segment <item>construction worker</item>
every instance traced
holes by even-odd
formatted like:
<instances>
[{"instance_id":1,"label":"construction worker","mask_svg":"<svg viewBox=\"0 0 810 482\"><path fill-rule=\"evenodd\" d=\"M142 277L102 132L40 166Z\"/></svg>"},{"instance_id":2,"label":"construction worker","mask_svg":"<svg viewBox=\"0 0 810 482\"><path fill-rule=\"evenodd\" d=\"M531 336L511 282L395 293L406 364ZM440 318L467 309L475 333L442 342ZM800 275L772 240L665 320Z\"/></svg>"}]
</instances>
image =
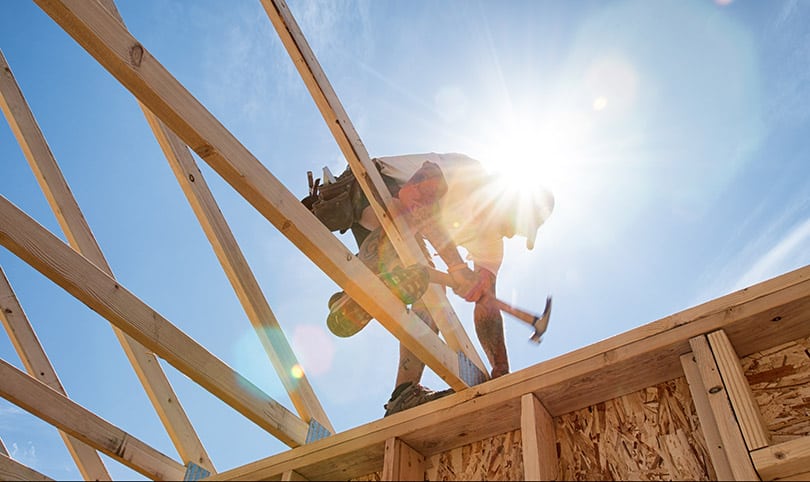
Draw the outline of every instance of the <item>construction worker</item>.
<instances>
[{"instance_id":1,"label":"construction worker","mask_svg":"<svg viewBox=\"0 0 810 482\"><path fill-rule=\"evenodd\" d=\"M498 377L510 372L504 337L502 314L494 304L497 274L503 259L503 239L519 235L526 237L528 249L533 249L537 231L553 210L554 199L550 192L537 188L529 195L520 189L501 183L498 177L487 173L479 162L464 154L422 154L377 158L373 160L394 197L395 207L403 213L419 238L428 240L447 267L455 294L474 304L474 322L477 336L492 368L491 378ZM404 268L348 168L336 181L331 193L328 185L314 191L302 201L333 231L352 230L359 247L358 257L374 272L384 274L381 278L434 332L439 331L420 298L428 284L423 271ZM388 415L449 394L452 390L435 392L419 385L425 364L400 343L400 358L394 392L385 407ZM344 293L340 292L332 296L327 324L332 332L339 336L352 336L372 319L361 307ZM458 246L465 248L472 263L471 269L459 253ZM329 200L340 199L329 206ZM353 212L345 214L347 206Z\"/></svg>"}]
</instances>

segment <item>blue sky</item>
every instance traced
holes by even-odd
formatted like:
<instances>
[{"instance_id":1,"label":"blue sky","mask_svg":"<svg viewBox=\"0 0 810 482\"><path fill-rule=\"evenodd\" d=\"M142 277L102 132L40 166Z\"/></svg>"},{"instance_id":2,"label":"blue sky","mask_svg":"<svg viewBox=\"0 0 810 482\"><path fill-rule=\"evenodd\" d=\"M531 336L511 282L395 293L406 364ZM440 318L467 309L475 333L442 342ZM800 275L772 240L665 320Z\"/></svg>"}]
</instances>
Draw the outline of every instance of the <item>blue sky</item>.
<instances>
[{"instance_id":1,"label":"blue sky","mask_svg":"<svg viewBox=\"0 0 810 482\"><path fill-rule=\"evenodd\" d=\"M554 295L556 311L542 345L530 345L528 328L506 317L507 343L514 371L810 263L810 4L798 1L694 1L524 2L294 2L289 4L372 157L422 152L462 152L482 160L490 169L513 172L517 183L548 185L557 195L556 209L530 253L518 239L508 241L498 294L520 306L539 311L548 292ZM286 406L292 407L131 95L31 2L10 0L0 6L0 45L118 280L135 294ZM306 194L306 171L341 170L346 164L258 1L119 1L121 13L133 34L297 196ZM334 425L341 431L381 417L393 384L398 342L374 323L352 339L336 339L325 330L326 301L338 287L207 167L202 168L271 305ZM71 398L173 458L177 456L106 321L2 248L0 261ZM166 364L170 380L219 471L283 451L284 446ZM56 479L80 477L53 427L0 400L0 437L16 459ZM64 239L6 122L0 122L1 194ZM0 358L22 367L8 339L0 335ZM471 307L449 295L472 338ZM141 478L116 462L106 459L113 478ZM432 389L445 387L431 372L423 379Z\"/></svg>"}]
</instances>

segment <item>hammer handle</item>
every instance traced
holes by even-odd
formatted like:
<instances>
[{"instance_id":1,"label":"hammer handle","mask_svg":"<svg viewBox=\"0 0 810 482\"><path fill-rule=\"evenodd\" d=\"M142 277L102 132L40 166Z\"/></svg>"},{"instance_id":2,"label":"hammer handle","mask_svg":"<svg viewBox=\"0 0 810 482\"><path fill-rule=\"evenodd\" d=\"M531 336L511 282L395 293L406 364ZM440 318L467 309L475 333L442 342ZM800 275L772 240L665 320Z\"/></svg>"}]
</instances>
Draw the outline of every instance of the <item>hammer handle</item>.
<instances>
[{"instance_id":1,"label":"hammer handle","mask_svg":"<svg viewBox=\"0 0 810 482\"><path fill-rule=\"evenodd\" d=\"M535 324L541 317L529 312L513 306L497 298L493 297L491 298L499 310L509 314L535 328ZM453 288L454 283L450 275L447 273L428 267L428 271L431 282L432 282Z\"/></svg>"}]
</instances>

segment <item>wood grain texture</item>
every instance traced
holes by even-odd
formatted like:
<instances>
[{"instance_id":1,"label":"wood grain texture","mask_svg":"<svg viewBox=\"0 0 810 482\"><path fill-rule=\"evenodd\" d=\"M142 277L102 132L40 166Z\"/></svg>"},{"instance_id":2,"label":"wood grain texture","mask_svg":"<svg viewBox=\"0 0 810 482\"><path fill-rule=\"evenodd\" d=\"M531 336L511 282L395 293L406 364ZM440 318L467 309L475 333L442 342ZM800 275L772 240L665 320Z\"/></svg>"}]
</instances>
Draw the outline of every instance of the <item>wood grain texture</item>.
<instances>
[{"instance_id":1,"label":"wood grain texture","mask_svg":"<svg viewBox=\"0 0 810 482\"><path fill-rule=\"evenodd\" d=\"M452 350L415 315L409 312L400 300L276 178L201 104L99 3L80 0L36 0L37 4L186 144L191 148L285 236L390 332L453 388L460 390L468 386L459 374L457 353Z\"/></svg>"},{"instance_id":2,"label":"wood grain texture","mask_svg":"<svg viewBox=\"0 0 810 482\"><path fill-rule=\"evenodd\" d=\"M807 472L810 467L810 436L806 436L753 451L751 455L753 462L760 477L764 480L797 476Z\"/></svg>"},{"instance_id":3,"label":"wood grain texture","mask_svg":"<svg viewBox=\"0 0 810 482\"><path fill-rule=\"evenodd\" d=\"M532 392L544 405L552 416L558 416L648 388L683 376L680 357L690 351L689 338L720 329L725 329L741 356L810 335L810 267L804 267L561 356L537 364L419 407L339 433L329 439L265 458L224 472L221 479L254 479L274 476L290 469L301 470L310 478L348 478L361 476L379 470L385 438L397 436L428 457L485 438L517 429L520 425L520 396ZM781 316L779 323L763 323L776 316Z\"/></svg>"},{"instance_id":4,"label":"wood grain texture","mask_svg":"<svg viewBox=\"0 0 810 482\"><path fill-rule=\"evenodd\" d=\"M274 368L300 417L308 423L312 418L334 434L335 430L314 391L267 300L193 157L185 144L146 108L142 106L146 118L178 181L248 317ZM301 376L294 377L297 369Z\"/></svg>"},{"instance_id":5,"label":"wood grain texture","mask_svg":"<svg viewBox=\"0 0 810 482\"><path fill-rule=\"evenodd\" d=\"M767 446L770 442L769 435L758 406L748 382L744 375L740 362L735 350L724 331L719 330L706 335L714 355L730 401L748 449L750 451Z\"/></svg>"},{"instance_id":6,"label":"wood grain texture","mask_svg":"<svg viewBox=\"0 0 810 482\"><path fill-rule=\"evenodd\" d=\"M397 438L391 438L385 441L385 452L383 462L383 468L381 476L383 480L424 480L425 472L425 460L424 456L416 451L401 440Z\"/></svg>"},{"instance_id":7,"label":"wood grain texture","mask_svg":"<svg viewBox=\"0 0 810 482\"><path fill-rule=\"evenodd\" d=\"M709 480L711 476L710 464L704 440L700 433L698 420L685 379L680 378L555 418L559 453L559 480Z\"/></svg>"},{"instance_id":8,"label":"wood grain texture","mask_svg":"<svg viewBox=\"0 0 810 482\"><path fill-rule=\"evenodd\" d=\"M53 479L12 459L6 454L0 453L0 480L5 481L52 481Z\"/></svg>"},{"instance_id":9,"label":"wood grain texture","mask_svg":"<svg viewBox=\"0 0 810 482\"><path fill-rule=\"evenodd\" d=\"M707 464L710 470L710 478L716 480L733 480L733 473L720 436L718 427L708 399L708 393L703 383L694 355L690 352L681 357L682 365L699 421L699 425L705 441L711 464Z\"/></svg>"},{"instance_id":10,"label":"wood grain texture","mask_svg":"<svg viewBox=\"0 0 810 482\"><path fill-rule=\"evenodd\" d=\"M0 70L3 74L0 84L0 103L12 129L61 228L72 247L94 263L108 275L114 275L50 149L7 64L0 53ZM172 441L184 460L194 462L212 472L216 471L169 381L153 354L113 325L113 331ZM78 455L87 451L82 448L68 445L71 455L83 457L87 461L80 463L80 469L89 471L86 478L90 480L110 478L105 469L96 462L90 454ZM111 5L112 0L101 0Z\"/></svg>"},{"instance_id":11,"label":"wood grain texture","mask_svg":"<svg viewBox=\"0 0 810 482\"><path fill-rule=\"evenodd\" d=\"M144 303L95 265L65 244L0 195L0 243L19 257L140 343L151 350L200 385L286 444L296 446L305 442L308 425L209 352L190 337Z\"/></svg>"},{"instance_id":12,"label":"wood grain texture","mask_svg":"<svg viewBox=\"0 0 810 482\"><path fill-rule=\"evenodd\" d=\"M155 480L182 480L185 473L185 467L136 438L102 419L54 390L0 359L0 396L65 432L100 451L148 478Z\"/></svg>"},{"instance_id":13,"label":"wood grain texture","mask_svg":"<svg viewBox=\"0 0 810 482\"><path fill-rule=\"evenodd\" d=\"M520 430L515 430L472 443L430 457L427 463L429 467L426 473L427 480L434 481L463 480L523 480L524 476L521 437Z\"/></svg>"},{"instance_id":14,"label":"wood grain texture","mask_svg":"<svg viewBox=\"0 0 810 482\"><path fill-rule=\"evenodd\" d=\"M67 395L60 381L37 336L1 267L0 270L0 318L12 343L28 374L65 396ZM95 450L71 436L60 431L61 436L82 477L86 480L107 480L111 478L102 460Z\"/></svg>"},{"instance_id":15,"label":"wood grain texture","mask_svg":"<svg viewBox=\"0 0 810 482\"><path fill-rule=\"evenodd\" d=\"M556 437L553 419L543 405L532 393L521 396L521 427L524 473L524 480L557 480L558 460L556 446Z\"/></svg>"},{"instance_id":16,"label":"wood grain texture","mask_svg":"<svg viewBox=\"0 0 810 482\"><path fill-rule=\"evenodd\" d=\"M810 435L810 337L806 337L751 354L740 361L773 442L778 443Z\"/></svg>"},{"instance_id":17,"label":"wood grain texture","mask_svg":"<svg viewBox=\"0 0 810 482\"><path fill-rule=\"evenodd\" d=\"M346 112L284 0L261 0L269 18L320 111L330 131L338 144L384 230L405 266L417 263L429 264L413 235L414 231L408 225L407 221L394 206L390 194ZM489 378L489 373L446 297L443 289L432 284L422 298L452 350L463 352L483 374L485 379Z\"/></svg>"},{"instance_id":18,"label":"wood grain texture","mask_svg":"<svg viewBox=\"0 0 810 482\"><path fill-rule=\"evenodd\" d=\"M758 478L753 466L739 426L737 422L712 351L705 336L690 338L690 344L703 384L707 391L710 406L717 424L719 434L735 480L754 480Z\"/></svg>"}]
</instances>

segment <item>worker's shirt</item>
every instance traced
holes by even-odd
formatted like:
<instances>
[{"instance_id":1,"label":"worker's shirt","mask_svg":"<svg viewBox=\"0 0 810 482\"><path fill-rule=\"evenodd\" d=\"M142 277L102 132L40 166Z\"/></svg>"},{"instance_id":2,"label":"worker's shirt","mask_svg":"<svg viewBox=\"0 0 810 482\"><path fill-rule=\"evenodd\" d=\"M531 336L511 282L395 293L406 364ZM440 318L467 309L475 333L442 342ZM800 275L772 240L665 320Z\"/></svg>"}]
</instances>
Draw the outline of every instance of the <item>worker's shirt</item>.
<instances>
[{"instance_id":1,"label":"worker's shirt","mask_svg":"<svg viewBox=\"0 0 810 482\"><path fill-rule=\"evenodd\" d=\"M492 211L492 203L498 199L490 199L498 194L487 188L490 177L479 161L462 154L453 153L447 154L427 153L421 154L385 157L375 159L380 167L382 173L394 179L401 185L405 184L427 160L437 164L442 171L447 185L447 192L440 200L439 221L456 245L464 247L469 254L468 259L496 275L503 259L503 240L499 228L501 220L487 219Z\"/></svg>"}]
</instances>

